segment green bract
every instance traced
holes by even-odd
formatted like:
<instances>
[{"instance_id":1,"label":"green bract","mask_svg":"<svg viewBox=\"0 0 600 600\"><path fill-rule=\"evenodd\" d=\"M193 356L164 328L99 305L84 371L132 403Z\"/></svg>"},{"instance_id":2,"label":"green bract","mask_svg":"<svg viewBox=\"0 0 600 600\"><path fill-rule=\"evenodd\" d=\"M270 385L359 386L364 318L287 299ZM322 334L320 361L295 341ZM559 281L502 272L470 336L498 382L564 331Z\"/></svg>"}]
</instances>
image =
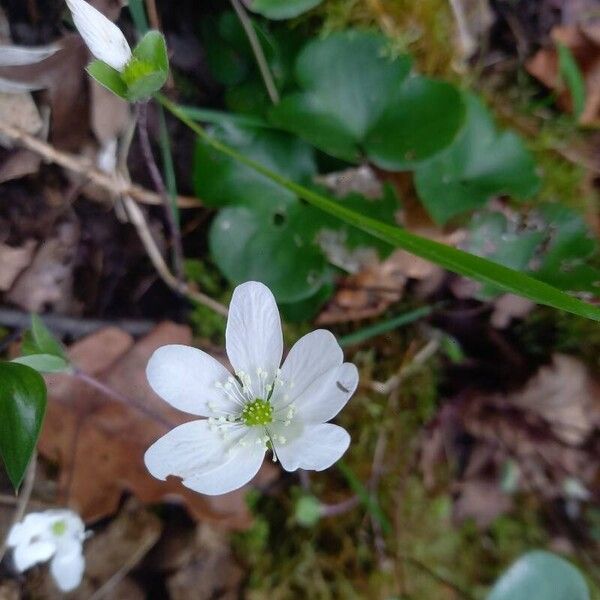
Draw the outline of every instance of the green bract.
<instances>
[{"instance_id":1,"label":"green bract","mask_svg":"<svg viewBox=\"0 0 600 600\"><path fill-rule=\"evenodd\" d=\"M404 169L438 152L451 143L464 119L464 107L459 91L449 84L417 76L409 76L411 59L405 55L392 59L386 55L386 39L379 34L360 31L347 31L309 42L298 56L295 69L297 82L303 91L287 95L270 111L270 117L275 124L296 134L333 156L350 161L357 161L364 155L377 165L387 169Z\"/></svg>"},{"instance_id":2,"label":"green bract","mask_svg":"<svg viewBox=\"0 0 600 600\"><path fill-rule=\"evenodd\" d=\"M543 551L533 551L524 555L513 564L496 583L487 600L589 600L590 596L587 584L579 571L567 561L554 554Z\"/></svg>"},{"instance_id":3,"label":"green bract","mask_svg":"<svg viewBox=\"0 0 600 600\"><path fill-rule=\"evenodd\" d=\"M13 363L0 362L0 451L10 480L15 489L20 485L36 444L40 431L46 407L46 388L42 377L33 369L24 365Z\"/></svg>"},{"instance_id":4,"label":"green bract","mask_svg":"<svg viewBox=\"0 0 600 600\"><path fill-rule=\"evenodd\" d=\"M142 39L133 51L133 57L122 73L99 60L92 61L87 68L88 73L99 83L117 95L131 102L147 99L163 87L167 80L169 71L168 55L164 36L157 31L150 31Z\"/></svg>"},{"instance_id":5,"label":"green bract","mask_svg":"<svg viewBox=\"0 0 600 600\"><path fill-rule=\"evenodd\" d=\"M295 17L315 7L320 4L323 0L251 0L248 6L251 10L271 19L285 19Z\"/></svg>"},{"instance_id":6,"label":"green bract","mask_svg":"<svg viewBox=\"0 0 600 600\"><path fill-rule=\"evenodd\" d=\"M489 112L478 98L471 94L464 94L467 108L465 125L456 140L450 147L417 168L415 178L418 193L429 213L439 223L444 223L454 216L480 207L493 196L508 194L524 199L534 194L539 186L539 179L535 172L535 162L519 137L511 132L498 132Z\"/></svg>"}]
</instances>

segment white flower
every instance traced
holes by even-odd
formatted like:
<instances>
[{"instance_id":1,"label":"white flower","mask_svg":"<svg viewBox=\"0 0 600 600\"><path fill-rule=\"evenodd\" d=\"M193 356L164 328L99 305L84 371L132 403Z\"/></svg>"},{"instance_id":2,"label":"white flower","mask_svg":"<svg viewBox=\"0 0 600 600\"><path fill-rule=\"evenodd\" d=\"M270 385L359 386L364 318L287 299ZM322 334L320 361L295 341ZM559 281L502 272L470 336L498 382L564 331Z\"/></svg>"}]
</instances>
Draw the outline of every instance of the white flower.
<instances>
[{"instance_id":1,"label":"white flower","mask_svg":"<svg viewBox=\"0 0 600 600\"><path fill-rule=\"evenodd\" d=\"M15 567L19 572L23 572L36 564L45 562L51 559L50 571L59 589L65 593L78 587L82 580L85 563L82 551L82 545L85 538L85 527L80 517L70 510L53 509L42 512L28 514L24 520L14 525L9 533L7 545L14 549L13 555Z\"/></svg>"},{"instance_id":2,"label":"white flower","mask_svg":"<svg viewBox=\"0 0 600 600\"><path fill-rule=\"evenodd\" d=\"M198 349L180 345L164 346L155 351L147 366L148 381L156 393L177 409L209 418L190 422L177 427L153 444L145 454L145 464L152 475L163 480L169 475L181 477L184 485L198 492L211 495L223 494L238 488L251 480L258 471L269 448L287 471L302 469L319 471L328 468L342 456L349 446L350 437L343 428L327 422L343 408L357 387L358 371L352 363L343 363L343 353L333 334L325 330L316 330L304 336L293 346L281 368L283 345L281 323L274 297L267 287L258 282L248 282L235 288L230 307L226 331L226 351L235 372L235 378L215 359Z\"/></svg>"},{"instance_id":3,"label":"white flower","mask_svg":"<svg viewBox=\"0 0 600 600\"><path fill-rule=\"evenodd\" d=\"M74 24L91 52L96 57L121 73L132 58L132 53L128 43L120 29L99 11L84 0L65 0L73 16Z\"/></svg>"}]
</instances>

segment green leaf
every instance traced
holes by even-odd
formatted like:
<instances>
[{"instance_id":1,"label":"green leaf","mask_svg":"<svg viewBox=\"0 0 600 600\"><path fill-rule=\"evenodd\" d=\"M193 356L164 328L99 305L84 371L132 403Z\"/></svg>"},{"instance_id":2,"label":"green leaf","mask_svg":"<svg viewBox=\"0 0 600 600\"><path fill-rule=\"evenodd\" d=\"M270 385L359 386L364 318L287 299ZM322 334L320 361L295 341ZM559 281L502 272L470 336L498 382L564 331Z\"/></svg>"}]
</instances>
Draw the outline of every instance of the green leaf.
<instances>
[{"instance_id":1,"label":"green leaf","mask_svg":"<svg viewBox=\"0 0 600 600\"><path fill-rule=\"evenodd\" d=\"M551 284L570 291L586 291L597 295L600 291L600 270L589 263L598 256L598 241L590 230L581 216L567 207L557 204L541 206L538 211L542 224L537 225L544 232L543 255L540 267L535 269L535 276Z\"/></svg>"},{"instance_id":2,"label":"green leaf","mask_svg":"<svg viewBox=\"0 0 600 600\"><path fill-rule=\"evenodd\" d=\"M100 60L93 60L87 67L88 74L100 84L121 98L126 99L128 94L127 85L122 78L121 73Z\"/></svg>"},{"instance_id":3,"label":"green leaf","mask_svg":"<svg viewBox=\"0 0 600 600\"><path fill-rule=\"evenodd\" d=\"M32 314L31 321L31 329L25 337L22 346L22 353L26 355L41 354L45 354L55 356L61 358L65 361L68 361L66 353L64 348L60 341L55 337L45 325L41 318L37 314Z\"/></svg>"},{"instance_id":4,"label":"green leaf","mask_svg":"<svg viewBox=\"0 0 600 600\"><path fill-rule=\"evenodd\" d=\"M600 309L570 296L551 286L526 275L465 252L405 231L397 227L375 220L344 207L339 203L281 175L208 134L196 123L191 120L180 110L178 106L162 95L157 95L157 99L171 112L215 150L256 171L320 210L364 231L375 237L439 265L453 272L499 288L504 291L517 294L533 301L600 322Z\"/></svg>"},{"instance_id":5,"label":"green leaf","mask_svg":"<svg viewBox=\"0 0 600 600\"><path fill-rule=\"evenodd\" d=\"M278 300L285 303L298 302L316 294L327 280L328 267L325 257L310 235L309 211L297 201L269 206L263 202L253 208L243 207L229 207L221 210L211 226L209 237L211 254L226 278L236 285L248 280L258 280L268 285Z\"/></svg>"},{"instance_id":6,"label":"green leaf","mask_svg":"<svg viewBox=\"0 0 600 600\"><path fill-rule=\"evenodd\" d=\"M320 4L323 0L251 0L248 6L251 10L271 19L287 19L295 17L315 7Z\"/></svg>"},{"instance_id":7,"label":"green leaf","mask_svg":"<svg viewBox=\"0 0 600 600\"><path fill-rule=\"evenodd\" d=\"M217 152L200 140L196 147L194 174L195 191L207 206L216 207L239 204L253 206L258 202L267 205L285 205L296 198L296 194L287 191L267 177L246 166L240 165L229 157ZM215 135L225 143L234 147L240 152L257 160L279 174L296 181L308 181L317 173L313 149L307 144L284 133L238 126L228 124L213 130Z\"/></svg>"},{"instance_id":8,"label":"green leaf","mask_svg":"<svg viewBox=\"0 0 600 600\"><path fill-rule=\"evenodd\" d=\"M393 60L385 56L386 38L375 33L359 31L347 31L333 34L326 38L313 40L304 47L296 61L296 79L303 91L286 96L269 114L274 123L302 137L314 145L335 156L347 160L357 160L361 154L363 142L372 128L395 100L395 94L410 72L411 60L407 55ZM397 137L405 132L389 132Z\"/></svg>"},{"instance_id":9,"label":"green leaf","mask_svg":"<svg viewBox=\"0 0 600 600\"><path fill-rule=\"evenodd\" d=\"M163 87L167 80L169 72L168 54L164 36L159 31L148 31L133 51L133 58L123 72L122 77L127 87L126 97L131 103L148 98Z\"/></svg>"},{"instance_id":10,"label":"green leaf","mask_svg":"<svg viewBox=\"0 0 600 600\"><path fill-rule=\"evenodd\" d=\"M456 87L448 83L418 76L411 76L389 99L387 109L374 124L364 142L366 153L370 160L380 167L389 170L403 170L412 168L424 160L438 153L452 143L464 120L465 109L461 95Z\"/></svg>"},{"instance_id":11,"label":"green leaf","mask_svg":"<svg viewBox=\"0 0 600 600\"><path fill-rule=\"evenodd\" d=\"M70 371L70 364L64 359L58 356L49 354L30 354L12 360L11 362L27 366L41 373L56 373Z\"/></svg>"},{"instance_id":12,"label":"green leaf","mask_svg":"<svg viewBox=\"0 0 600 600\"><path fill-rule=\"evenodd\" d=\"M474 94L464 94L467 108L465 125L455 142L441 153L418 167L415 174L415 183L420 197L429 213L437 223L443 224L456 215L481 207L492 197L504 194L511 194L517 198L528 198L539 188L539 179L535 172L534 159L524 146L520 138L511 132L498 133L488 110Z\"/></svg>"},{"instance_id":13,"label":"green leaf","mask_svg":"<svg viewBox=\"0 0 600 600\"><path fill-rule=\"evenodd\" d=\"M20 485L36 444L42 424L46 406L46 388L43 379L35 370L20 364L0 362L0 451L10 480L15 490Z\"/></svg>"},{"instance_id":14,"label":"green leaf","mask_svg":"<svg viewBox=\"0 0 600 600\"><path fill-rule=\"evenodd\" d=\"M530 273L541 280L566 290L591 292L597 295L600 290L600 270L590 263L598 255L598 243L580 215L568 208L557 204L540 206L526 218L518 219L518 215L509 221L501 212L491 212L475 215L471 223L468 250L480 256L484 256L507 267ZM480 296L494 295L499 290L489 286L482 290Z\"/></svg>"},{"instance_id":15,"label":"green leaf","mask_svg":"<svg viewBox=\"0 0 600 600\"><path fill-rule=\"evenodd\" d=\"M545 551L533 551L524 555L513 564L496 583L486 600L589 600L590 596L588 587L582 575L573 565L556 555Z\"/></svg>"},{"instance_id":16,"label":"green leaf","mask_svg":"<svg viewBox=\"0 0 600 600\"><path fill-rule=\"evenodd\" d=\"M573 102L573 112L576 119L579 119L585 108L586 98L586 87L584 77L570 49L562 43L558 43L557 46L559 62L559 72L569 91Z\"/></svg>"}]
</instances>

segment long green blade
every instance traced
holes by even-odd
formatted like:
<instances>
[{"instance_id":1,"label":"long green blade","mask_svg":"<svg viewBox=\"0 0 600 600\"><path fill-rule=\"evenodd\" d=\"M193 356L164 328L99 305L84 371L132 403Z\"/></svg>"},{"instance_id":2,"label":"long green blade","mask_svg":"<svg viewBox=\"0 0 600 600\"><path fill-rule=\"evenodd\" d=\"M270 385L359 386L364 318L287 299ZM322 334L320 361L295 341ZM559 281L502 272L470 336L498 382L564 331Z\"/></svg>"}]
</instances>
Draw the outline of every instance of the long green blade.
<instances>
[{"instance_id":1,"label":"long green blade","mask_svg":"<svg viewBox=\"0 0 600 600\"><path fill-rule=\"evenodd\" d=\"M419 236L402 229L381 222L356 212L310 189L291 181L215 139L205 132L202 127L193 121L175 104L158 93L156 98L173 114L214 148L248 166L289 190L312 205L392 245L403 249L439 265L452 272L491 285L503 291L519 295L535 302L578 315L596 321L600 321L600 308L584 302L530 276L477 256Z\"/></svg>"}]
</instances>

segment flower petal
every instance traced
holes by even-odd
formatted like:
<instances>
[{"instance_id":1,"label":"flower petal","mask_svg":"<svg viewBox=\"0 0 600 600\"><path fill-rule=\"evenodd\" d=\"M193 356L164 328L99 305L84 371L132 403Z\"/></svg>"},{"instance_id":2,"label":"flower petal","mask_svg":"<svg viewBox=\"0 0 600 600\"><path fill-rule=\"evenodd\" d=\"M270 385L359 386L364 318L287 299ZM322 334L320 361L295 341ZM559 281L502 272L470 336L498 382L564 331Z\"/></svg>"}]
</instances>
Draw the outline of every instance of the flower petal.
<instances>
[{"instance_id":1,"label":"flower petal","mask_svg":"<svg viewBox=\"0 0 600 600\"><path fill-rule=\"evenodd\" d=\"M13 557L15 568L20 572L24 572L35 564L42 563L50 559L56 550L56 545L49 541L40 541L28 544L21 544L17 545L14 551Z\"/></svg>"},{"instance_id":2,"label":"flower petal","mask_svg":"<svg viewBox=\"0 0 600 600\"><path fill-rule=\"evenodd\" d=\"M226 462L227 458L225 442L218 432L211 430L207 420L200 420L186 423L175 428L154 443L145 453L144 460L146 467L154 477L164 480L169 475L174 475L185 479L213 469Z\"/></svg>"},{"instance_id":3,"label":"flower petal","mask_svg":"<svg viewBox=\"0 0 600 600\"><path fill-rule=\"evenodd\" d=\"M50 565L50 571L59 589L64 592L68 592L78 587L82 580L85 567L85 560L82 553L81 544L72 544L65 550L56 553Z\"/></svg>"},{"instance_id":4,"label":"flower petal","mask_svg":"<svg viewBox=\"0 0 600 600\"><path fill-rule=\"evenodd\" d=\"M147 379L153 390L166 401L179 410L201 416L207 416L214 413L207 405L214 403L216 408L230 412L233 403L224 396L223 392L216 387L217 382L224 383L231 374L218 361L203 351L192 347L181 345L168 345L159 348L154 352L148 363L146 370Z\"/></svg>"},{"instance_id":5,"label":"flower petal","mask_svg":"<svg viewBox=\"0 0 600 600\"><path fill-rule=\"evenodd\" d=\"M255 476L263 462L265 451L264 445L252 444L245 448L241 448L231 455L225 463L214 469L183 480L185 486L197 492L208 495L221 495L235 490L246 484Z\"/></svg>"},{"instance_id":6,"label":"flower petal","mask_svg":"<svg viewBox=\"0 0 600 600\"><path fill-rule=\"evenodd\" d=\"M106 63L113 68L121 72L132 57L132 53L128 43L120 29L99 11L84 0L66 0L68 6L71 11L75 25L92 54L98 59Z\"/></svg>"},{"instance_id":7,"label":"flower petal","mask_svg":"<svg viewBox=\"0 0 600 600\"><path fill-rule=\"evenodd\" d=\"M18 545L30 543L31 539L44 533L51 525L53 519L44 512L35 512L29 514L20 522L16 524L11 528L7 541L8 547L14 547Z\"/></svg>"},{"instance_id":8,"label":"flower petal","mask_svg":"<svg viewBox=\"0 0 600 600\"><path fill-rule=\"evenodd\" d=\"M336 425L327 423L305 427L301 434L282 445L276 445L277 456L283 468L287 471L294 471L300 469L321 471L329 467L342 457L349 445L350 437L346 430Z\"/></svg>"},{"instance_id":9,"label":"flower petal","mask_svg":"<svg viewBox=\"0 0 600 600\"><path fill-rule=\"evenodd\" d=\"M270 290L263 284L258 282L247 282L235 288L230 305L226 332L226 348L229 359L236 373L244 372L254 379L258 368L268 371L269 378L273 378L280 365L283 351L283 338L280 317L274 297Z\"/></svg>"},{"instance_id":10,"label":"flower petal","mask_svg":"<svg viewBox=\"0 0 600 600\"><path fill-rule=\"evenodd\" d=\"M317 379L300 394L294 400L298 417L305 423L317 424L329 421L343 408L357 388L359 376L356 366L351 363L344 363L338 367L330 370Z\"/></svg>"},{"instance_id":11,"label":"flower petal","mask_svg":"<svg viewBox=\"0 0 600 600\"><path fill-rule=\"evenodd\" d=\"M284 384L282 389L276 391L272 402L276 405L280 402L284 393L289 395L290 402L302 395L313 382L326 373L342 364L343 360L343 353L334 335L329 331L321 329L307 334L297 341L291 349L283 364L280 377Z\"/></svg>"}]
</instances>

